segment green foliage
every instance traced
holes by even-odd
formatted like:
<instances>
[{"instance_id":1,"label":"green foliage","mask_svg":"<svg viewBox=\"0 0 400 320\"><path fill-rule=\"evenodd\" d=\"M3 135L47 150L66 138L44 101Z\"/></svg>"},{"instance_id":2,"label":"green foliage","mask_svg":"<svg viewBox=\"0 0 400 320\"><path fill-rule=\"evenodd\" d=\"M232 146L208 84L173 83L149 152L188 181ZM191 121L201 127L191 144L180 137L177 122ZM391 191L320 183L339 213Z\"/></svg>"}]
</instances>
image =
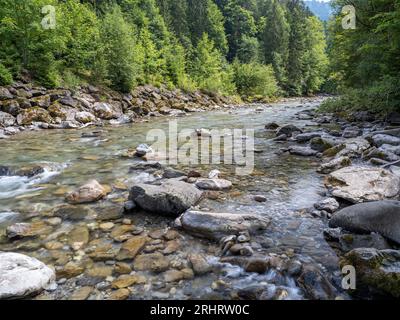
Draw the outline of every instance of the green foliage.
<instances>
[{"instance_id":1,"label":"green foliage","mask_svg":"<svg viewBox=\"0 0 400 320\"><path fill-rule=\"evenodd\" d=\"M92 71L93 65L96 58L96 54L101 45L100 38L100 23L94 11L87 5L82 5L79 1L73 0L68 0L58 6L60 13L57 20L59 27L58 27L63 33L65 50L60 55L65 68L72 70L76 73L83 72L88 70Z\"/></svg>"},{"instance_id":2,"label":"green foliage","mask_svg":"<svg viewBox=\"0 0 400 320\"><path fill-rule=\"evenodd\" d=\"M137 50L134 41L134 30L125 20L119 7L115 5L105 16L103 21L101 33L102 42L104 47L104 55L106 63L107 77L112 87L125 92L129 92L135 84L138 71L139 71L138 64L135 63L138 57L136 54Z\"/></svg>"},{"instance_id":3,"label":"green foliage","mask_svg":"<svg viewBox=\"0 0 400 320\"><path fill-rule=\"evenodd\" d=\"M284 8L279 1L275 0L270 3L265 2L261 10L265 11L265 17L262 18L260 22L260 28L259 37L263 50L263 59L265 63L272 64L278 81L281 86L284 86L287 82L287 69L289 62L289 46L290 26L287 20L287 15Z\"/></svg>"},{"instance_id":4,"label":"green foliage","mask_svg":"<svg viewBox=\"0 0 400 320\"><path fill-rule=\"evenodd\" d=\"M357 12L356 29L343 29L342 24L343 15L340 9L349 2L342 0L334 0L335 15L329 24L329 45L330 67L329 83L333 90L342 94L342 98L329 102L330 108L335 110L362 109L379 111L399 109L399 95L398 90L400 79L400 2L395 0L356 0L352 2Z\"/></svg>"},{"instance_id":5,"label":"green foliage","mask_svg":"<svg viewBox=\"0 0 400 320\"><path fill-rule=\"evenodd\" d=\"M303 85L303 92L307 94L312 94L319 91L319 90L325 81L329 62L326 52L326 47L323 23L317 18L313 16L307 18L306 23L307 29L308 31L306 39L306 50L304 56L305 65L304 74L305 79Z\"/></svg>"},{"instance_id":6,"label":"green foliage","mask_svg":"<svg viewBox=\"0 0 400 320\"><path fill-rule=\"evenodd\" d=\"M13 78L11 73L4 65L0 63L0 85L2 85L2 86L11 84L13 82Z\"/></svg>"},{"instance_id":7,"label":"green foliage","mask_svg":"<svg viewBox=\"0 0 400 320\"><path fill-rule=\"evenodd\" d=\"M95 83L109 86L117 90L129 92L136 84L164 84L171 88L178 87L189 91L200 89L227 94L236 94L238 89L242 95L262 95L271 96L283 91L293 95L312 94L319 91L324 82L326 66L325 41L321 23L307 11L300 1L286 0L74 0L0 0L0 35L1 41L0 54L2 83L10 82L10 73L16 78L27 71L36 82L49 87L62 86L72 87L85 83ZM45 16L41 9L49 4L56 9L56 28L45 30L40 23ZM384 21L377 32L397 32L397 15L386 15L376 18ZM396 58L393 50L389 57Z\"/></svg>"},{"instance_id":8,"label":"green foliage","mask_svg":"<svg viewBox=\"0 0 400 320\"><path fill-rule=\"evenodd\" d=\"M226 93L233 93L234 88L232 82L232 78L233 74L231 69L224 63L223 58L219 50L215 48L214 43L208 36L206 33L204 33L195 50L193 60L190 67L190 74L197 83L199 87L213 92Z\"/></svg>"},{"instance_id":9,"label":"green foliage","mask_svg":"<svg viewBox=\"0 0 400 320\"><path fill-rule=\"evenodd\" d=\"M225 26L228 38L229 46L229 50L228 59L232 60L236 57L242 41L246 37L253 37L256 33L257 30L255 21L253 16L251 12L245 8L240 5L237 1L232 1L228 3L225 9L225 13L227 17Z\"/></svg>"},{"instance_id":10,"label":"green foliage","mask_svg":"<svg viewBox=\"0 0 400 320\"><path fill-rule=\"evenodd\" d=\"M333 98L324 102L321 107L321 111L326 111L338 113L352 111L368 111L384 115L394 111L400 111L400 90L399 92L400 82L399 78L385 76L382 80L374 82L374 83L366 88L358 89L360 88L353 88L345 90L339 98Z\"/></svg>"},{"instance_id":11,"label":"green foliage","mask_svg":"<svg viewBox=\"0 0 400 320\"><path fill-rule=\"evenodd\" d=\"M233 63L235 74L235 84L237 88L239 94L244 96L251 97L259 96L271 98L277 96L279 89L277 82L275 78L273 69L271 65L265 65L255 62L247 64L242 64L237 60Z\"/></svg>"},{"instance_id":12,"label":"green foliage","mask_svg":"<svg viewBox=\"0 0 400 320\"><path fill-rule=\"evenodd\" d=\"M237 51L237 58L243 63L255 62L260 60L259 58L260 46L257 38L254 37L244 36L243 37Z\"/></svg>"}]
</instances>

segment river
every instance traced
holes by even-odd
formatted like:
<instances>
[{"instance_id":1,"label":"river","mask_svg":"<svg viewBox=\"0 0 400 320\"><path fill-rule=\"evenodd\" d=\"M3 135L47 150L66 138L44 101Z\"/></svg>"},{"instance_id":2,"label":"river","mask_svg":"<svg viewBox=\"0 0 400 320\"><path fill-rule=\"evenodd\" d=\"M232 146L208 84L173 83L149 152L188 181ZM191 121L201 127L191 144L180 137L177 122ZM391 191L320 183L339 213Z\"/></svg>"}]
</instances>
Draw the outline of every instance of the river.
<instances>
[{"instance_id":1,"label":"river","mask_svg":"<svg viewBox=\"0 0 400 320\"><path fill-rule=\"evenodd\" d=\"M243 176L235 175L235 167L231 165L200 165L195 167L176 165L176 169L186 170L195 169L205 175L214 168L220 170L225 178L233 182L233 188L215 200L207 199L200 204L201 208L218 212L244 212L270 216L274 222L265 234L264 250L277 255L296 255L301 262L315 265L339 284L340 278L337 255L323 238L323 229L327 227L327 220L313 218L302 209L312 208L314 203L321 199L325 190L322 176L316 173L318 159L298 157L278 152L285 145L270 139L274 136L264 129L265 123L293 124L299 127L317 128L317 124L311 120L299 120L295 115L300 111L315 108L320 101L302 103L298 99L262 107L262 111L256 111L260 106L245 106L237 109L195 113L176 119L179 128L236 129L255 129L255 135L255 167L253 173ZM20 252L36 257L48 264L56 264L62 252L70 259L85 259L85 253L75 252L66 245L50 253L44 244L49 238L44 237L24 239L11 243L4 239L5 228L10 224L18 222L48 220L55 206L65 203L65 194L92 178L110 186L121 185L129 187L135 183L153 179L152 175L142 172L129 173L129 168L137 160L122 156L129 150L146 141L146 133L153 128L167 130L171 118L161 117L144 122L98 128L87 128L79 130L46 130L34 132L25 132L5 140L0 140L0 164L21 167L45 163L50 169L33 177L0 177L0 234L4 237L0 244L0 250ZM185 299L210 297L231 298L230 293L253 285L264 284L273 291L279 287L286 290L285 299L305 299L304 294L290 277L280 276L276 270L271 269L265 274L246 273L240 267L219 263L217 258L210 258L210 262L218 267L218 272L188 280L176 285L164 284L158 275L144 273L148 278L146 285L139 285L131 295L131 299L158 298ZM85 275L60 282L58 288L44 295L50 299L66 299L73 291L75 286L94 286L98 283L84 282ZM140 213L128 216L136 225L150 231L173 223L173 219ZM90 205L94 211L123 206L128 194L127 189L116 187L106 200ZM184 234L184 245L175 255L179 257L189 250L214 252L216 245ZM73 227L83 221L66 220L52 229L53 233ZM220 279L230 289L216 295L213 284ZM102 299L108 295L98 288L91 295L91 299ZM108 234L93 230L90 239L101 238L108 239ZM262 195L267 198L267 202L259 203L253 200L253 195ZM101 135L85 139L81 135L101 130ZM83 223L89 225L96 221L88 216ZM112 265L113 261L108 261L103 265Z\"/></svg>"}]
</instances>

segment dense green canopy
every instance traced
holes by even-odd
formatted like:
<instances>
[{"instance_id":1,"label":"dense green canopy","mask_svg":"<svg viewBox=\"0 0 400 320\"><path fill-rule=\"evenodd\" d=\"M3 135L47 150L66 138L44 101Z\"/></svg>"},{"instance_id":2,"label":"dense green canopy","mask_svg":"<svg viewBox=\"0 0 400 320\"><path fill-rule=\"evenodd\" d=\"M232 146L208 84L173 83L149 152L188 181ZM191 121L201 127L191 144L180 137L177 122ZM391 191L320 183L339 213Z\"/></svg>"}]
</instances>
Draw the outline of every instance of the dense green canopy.
<instances>
[{"instance_id":1,"label":"dense green canopy","mask_svg":"<svg viewBox=\"0 0 400 320\"><path fill-rule=\"evenodd\" d=\"M329 52L331 67L330 83L335 85L337 92L344 93L341 99L329 102L328 106L336 110L352 109L367 110L385 112L396 110L400 111L400 2L396 0L334 0L335 17L329 22ZM342 8L347 5L353 5L356 14L355 29L349 29L343 28L342 23L346 13L342 14Z\"/></svg>"},{"instance_id":2,"label":"dense green canopy","mask_svg":"<svg viewBox=\"0 0 400 320\"><path fill-rule=\"evenodd\" d=\"M74 86L85 82L103 84L122 91L129 91L138 84L163 84L188 90L201 89L228 94L275 96L281 94L298 95L319 92L326 75L325 35L322 22L313 16L302 1L296 0L71 0L0 0L0 40L0 84L6 84L23 75L29 75L34 80L48 87L61 86ZM41 22L48 17L49 11L42 12L43 6L54 5L56 15L55 28L43 28ZM381 17L389 21L391 17Z\"/></svg>"}]
</instances>

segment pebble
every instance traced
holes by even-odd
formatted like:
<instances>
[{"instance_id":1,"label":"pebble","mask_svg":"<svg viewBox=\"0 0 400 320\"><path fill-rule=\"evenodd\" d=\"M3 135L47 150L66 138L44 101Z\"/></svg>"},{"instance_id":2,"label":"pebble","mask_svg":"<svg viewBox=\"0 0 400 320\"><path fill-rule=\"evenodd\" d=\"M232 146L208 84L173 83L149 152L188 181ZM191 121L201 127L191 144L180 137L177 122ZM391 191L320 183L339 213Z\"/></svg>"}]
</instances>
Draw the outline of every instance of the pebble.
<instances>
[{"instance_id":1,"label":"pebble","mask_svg":"<svg viewBox=\"0 0 400 320\"><path fill-rule=\"evenodd\" d=\"M130 291L131 290L123 288L125 289L120 289L112 292L109 297L108 299L111 300L125 300L129 297L130 293Z\"/></svg>"},{"instance_id":2,"label":"pebble","mask_svg":"<svg viewBox=\"0 0 400 320\"><path fill-rule=\"evenodd\" d=\"M257 202L261 202L260 203L268 201L266 200L268 199L264 196L260 195L256 195L252 198Z\"/></svg>"},{"instance_id":3,"label":"pebble","mask_svg":"<svg viewBox=\"0 0 400 320\"><path fill-rule=\"evenodd\" d=\"M129 219L123 219L122 223L125 225L131 225L132 223L133 222Z\"/></svg>"},{"instance_id":4,"label":"pebble","mask_svg":"<svg viewBox=\"0 0 400 320\"><path fill-rule=\"evenodd\" d=\"M114 227L114 223L110 222L106 222L108 223L103 223L99 225L99 228L104 231L108 231L112 229Z\"/></svg>"}]
</instances>

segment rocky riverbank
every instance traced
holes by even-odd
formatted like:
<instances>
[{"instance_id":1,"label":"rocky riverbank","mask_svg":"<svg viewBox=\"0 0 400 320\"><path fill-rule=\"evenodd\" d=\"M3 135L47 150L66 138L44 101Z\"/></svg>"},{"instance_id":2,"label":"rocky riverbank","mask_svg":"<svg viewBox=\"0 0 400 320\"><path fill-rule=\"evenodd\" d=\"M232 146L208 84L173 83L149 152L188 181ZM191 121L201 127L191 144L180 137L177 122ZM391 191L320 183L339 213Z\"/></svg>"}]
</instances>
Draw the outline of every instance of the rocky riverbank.
<instances>
[{"instance_id":1,"label":"rocky riverbank","mask_svg":"<svg viewBox=\"0 0 400 320\"><path fill-rule=\"evenodd\" d=\"M74 90L62 89L64 88L50 90L27 83L16 83L10 86L0 88L0 139L6 138L17 133L28 130L49 129L75 129L90 126L102 126L106 124L116 125L140 121L141 119L163 115L178 117L192 112L210 110L216 110L231 106L234 102L228 98L216 95L209 95L201 92L185 93L179 90L171 90L149 86L138 87L129 94L123 94L104 88L99 88L92 86L81 87Z\"/></svg>"},{"instance_id":2,"label":"rocky riverbank","mask_svg":"<svg viewBox=\"0 0 400 320\"><path fill-rule=\"evenodd\" d=\"M375 119L374 115L366 112L357 113L345 119L331 114L321 115L310 109L297 115L301 119L308 118L313 119L323 127L316 131L289 125L281 127L276 124L267 124L265 129L276 130L276 140L289 145L281 150L299 156L319 158L321 163L317 171L323 175L327 190L325 194L326 198L315 204L310 214L316 217L329 220L329 228L324 231L327 240L342 258L341 267L348 265L354 266L357 274L357 288L352 292L356 297L367 298L374 296L390 296L394 298L400 298L400 250L400 136L398 116L389 117L384 121Z\"/></svg>"}]
</instances>

